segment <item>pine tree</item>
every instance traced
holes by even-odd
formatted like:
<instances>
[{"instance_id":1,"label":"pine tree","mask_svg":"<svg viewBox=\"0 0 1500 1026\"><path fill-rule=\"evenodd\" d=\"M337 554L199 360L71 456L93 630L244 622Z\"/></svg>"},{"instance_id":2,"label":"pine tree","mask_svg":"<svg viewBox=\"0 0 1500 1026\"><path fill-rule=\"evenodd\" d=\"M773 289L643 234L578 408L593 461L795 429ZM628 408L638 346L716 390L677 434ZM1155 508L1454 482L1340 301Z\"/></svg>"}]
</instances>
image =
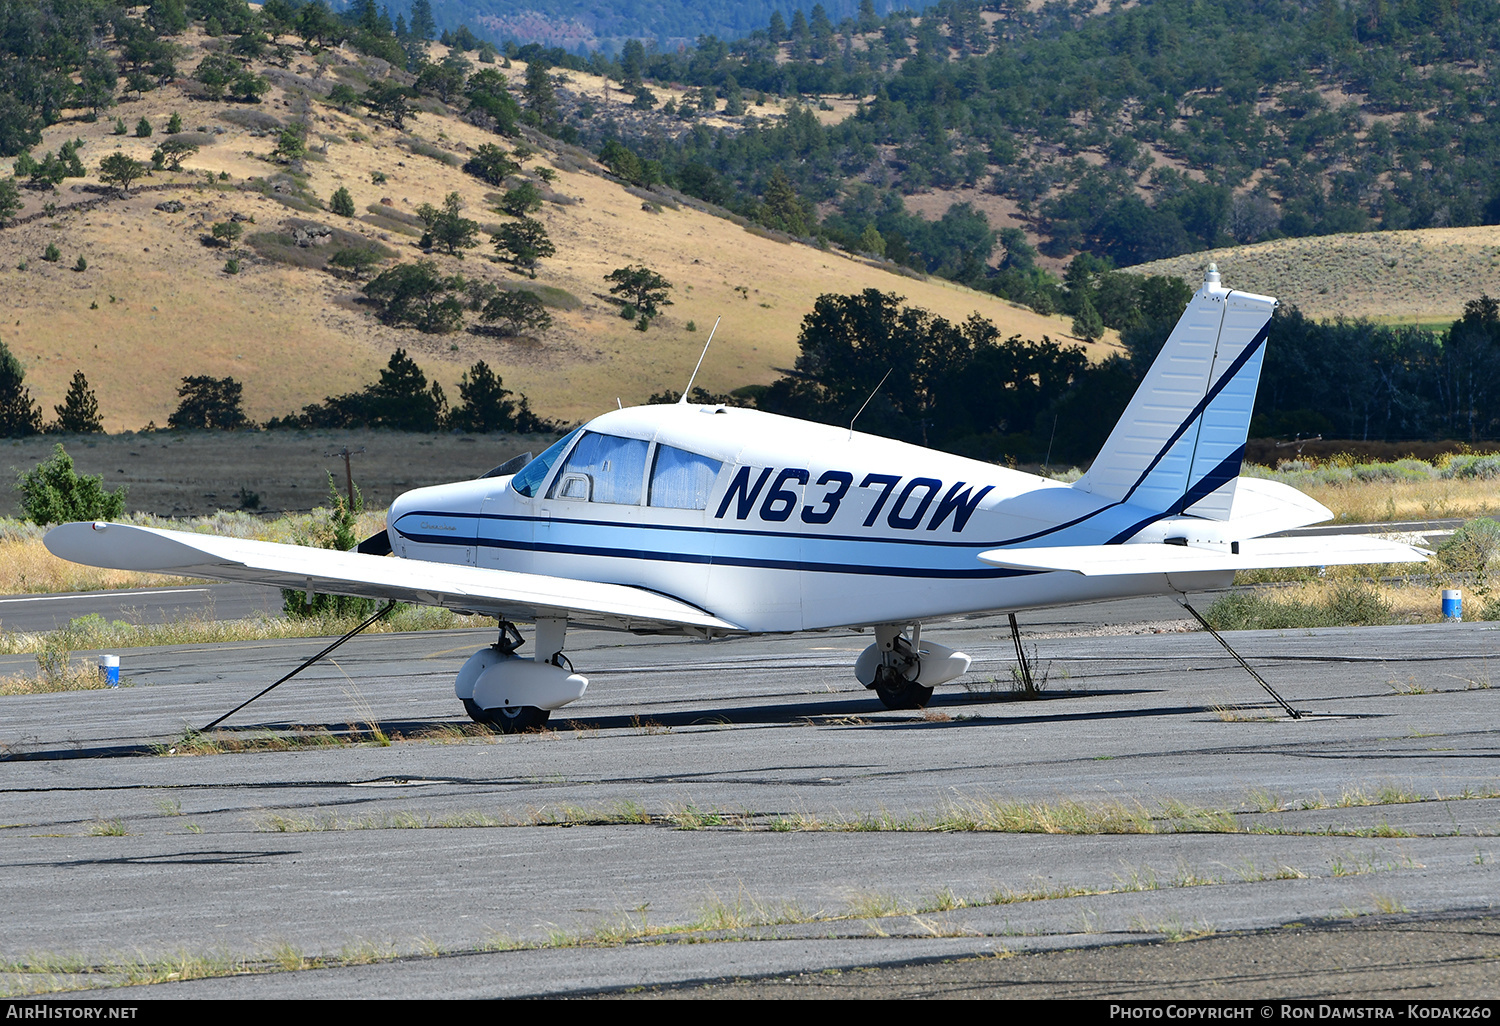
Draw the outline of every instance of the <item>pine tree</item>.
<instances>
[{"instance_id":1,"label":"pine tree","mask_svg":"<svg viewBox=\"0 0 1500 1026\"><path fill-rule=\"evenodd\" d=\"M539 60L534 59L528 64L523 93L527 108L527 120L544 131L552 129L558 121L558 112L556 95L547 67Z\"/></svg>"},{"instance_id":2,"label":"pine tree","mask_svg":"<svg viewBox=\"0 0 1500 1026\"><path fill-rule=\"evenodd\" d=\"M809 232L808 214L794 187L779 165L773 171L766 187L762 220L768 227L784 231L795 236L806 236Z\"/></svg>"},{"instance_id":3,"label":"pine tree","mask_svg":"<svg viewBox=\"0 0 1500 1026\"><path fill-rule=\"evenodd\" d=\"M103 432L96 395L89 385L83 372L79 369L74 375L63 404L54 406L57 420L50 430L57 432L83 434Z\"/></svg>"},{"instance_id":4,"label":"pine tree","mask_svg":"<svg viewBox=\"0 0 1500 1026\"><path fill-rule=\"evenodd\" d=\"M186 429L235 430L250 425L242 409L242 385L230 376L221 379L205 376L184 376L178 391L180 399L179 405L167 422L171 428Z\"/></svg>"},{"instance_id":5,"label":"pine tree","mask_svg":"<svg viewBox=\"0 0 1500 1026\"><path fill-rule=\"evenodd\" d=\"M468 371L463 374L459 389L462 403L450 416L450 425L465 431L480 433L515 430L515 405L511 398L513 393L504 387L501 377L495 374L483 361L479 361Z\"/></svg>"},{"instance_id":6,"label":"pine tree","mask_svg":"<svg viewBox=\"0 0 1500 1026\"><path fill-rule=\"evenodd\" d=\"M411 36L419 40L431 40L435 37L437 29L433 15L430 0L413 0L410 11L411 15L409 32Z\"/></svg>"},{"instance_id":7,"label":"pine tree","mask_svg":"<svg viewBox=\"0 0 1500 1026\"><path fill-rule=\"evenodd\" d=\"M1075 336L1089 342L1095 341L1103 336L1105 327L1102 318L1089 298L1085 296L1077 313L1072 323L1072 330Z\"/></svg>"},{"instance_id":8,"label":"pine tree","mask_svg":"<svg viewBox=\"0 0 1500 1026\"><path fill-rule=\"evenodd\" d=\"M42 418L40 410L24 383L24 369L19 361L4 344L0 342L0 437L20 437L38 434L42 429Z\"/></svg>"}]
</instances>

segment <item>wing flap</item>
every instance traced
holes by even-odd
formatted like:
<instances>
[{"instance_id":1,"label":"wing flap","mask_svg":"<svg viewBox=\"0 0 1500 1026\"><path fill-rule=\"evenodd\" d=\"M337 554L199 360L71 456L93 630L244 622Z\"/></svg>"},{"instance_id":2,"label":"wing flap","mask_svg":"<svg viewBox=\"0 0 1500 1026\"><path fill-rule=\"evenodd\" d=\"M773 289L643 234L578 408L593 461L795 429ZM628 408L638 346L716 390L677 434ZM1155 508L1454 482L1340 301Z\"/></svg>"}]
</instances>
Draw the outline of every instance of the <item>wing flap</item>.
<instances>
[{"instance_id":1,"label":"wing flap","mask_svg":"<svg viewBox=\"0 0 1500 1026\"><path fill-rule=\"evenodd\" d=\"M525 620L540 615L563 615L580 624L635 629L670 627L737 631L741 628L680 600L640 588L542 575L180 532L120 524L74 523L52 528L43 541L52 554L77 563L115 569L158 572L311 591L397 600Z\"/></svg>"},{"instance_id":2,"label":"wing flap","mask_svg":"<svg viewBox=\"0 0 1500 1026\"><path fill-rule=\"evenodd\" d=\"M987 550L977 558L990 565L1021 570L1070 572L1085 576L1105 576L1165 573L1187 573L1315 566L1426 562L1423 549L1373 536L1345 535L1325 537L1269 538L1239 541L1237 553L1230 546L1176 545L1153 543Z\"/></svg>"}]
</instances>

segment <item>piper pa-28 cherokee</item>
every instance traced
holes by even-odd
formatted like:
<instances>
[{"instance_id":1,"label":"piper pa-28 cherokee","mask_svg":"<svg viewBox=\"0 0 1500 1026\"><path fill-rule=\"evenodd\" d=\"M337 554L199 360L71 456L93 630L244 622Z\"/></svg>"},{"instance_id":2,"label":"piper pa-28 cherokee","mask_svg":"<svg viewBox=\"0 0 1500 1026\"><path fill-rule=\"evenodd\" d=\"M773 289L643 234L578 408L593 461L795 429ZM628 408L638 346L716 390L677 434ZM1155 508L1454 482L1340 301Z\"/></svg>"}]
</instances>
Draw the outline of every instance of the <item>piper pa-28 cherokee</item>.
<instances>
[{"instance_id":1,"label":"piper pa-28 cherokee","mask_svg":"<svg viewBox=\"0 0 1500 1026\"><path fill-rule=\"evenodd\" d=\"M406 492L390 507L387 530L352 553L103 523L72 523L50 530L44 542L54 554L78 563L428 604L497 617L501 641L473 655L457 675L456 692L471 716L512 731L537 726L588 687L563 654L569 624L701 637L871 627L875 640L856 661L855 676L890 708L921 708L936 687L967 672L971 658L924 637L922 624L979 612L1008 612L1125 596L1170 595L1226 587L1240 569L1422 561L1419 549L1367 536L1264 537L1331 518L1330 510L1285 485L1238 476L1275 299L1224 288L1212 266L1088 473L1071 485L887 439L745 409L681 404L620 409L597 417L528 462L523 456L480 479ZM535 623L533 657L519 658L516 620Z\"/></svg>"}]
</instances>

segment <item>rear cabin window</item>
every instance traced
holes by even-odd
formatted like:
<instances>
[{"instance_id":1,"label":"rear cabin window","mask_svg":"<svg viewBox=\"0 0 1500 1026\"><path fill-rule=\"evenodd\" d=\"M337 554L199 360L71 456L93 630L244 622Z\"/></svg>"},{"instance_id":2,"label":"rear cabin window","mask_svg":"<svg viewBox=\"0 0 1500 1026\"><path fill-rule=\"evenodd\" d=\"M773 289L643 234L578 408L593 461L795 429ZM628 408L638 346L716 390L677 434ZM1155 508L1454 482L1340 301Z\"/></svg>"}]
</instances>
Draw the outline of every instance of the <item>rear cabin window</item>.
<instances>
[{"instance_id":1,"label":"rear cabin window","mask_svg":"<svg viewBox=\"0 0 1500 1026\"><path fill-rule=\"evenodd\" d=\"M584 435L567 459L552 486L548 497L554 499L637 505L641 504L649 442L590 432Z\"/></svg>"},{"instance_id":2,"label":"rear cabin window","mask_svg":"<svg viewBox=\"0 0 1500 1026\"><path fill-rule=\"evenodd\" d=\"M649 505L654 507L697 510L706 509L710 492L721 468L721 462L688 451L658 444L650 482Z\"/></svg>"}]
</instances>

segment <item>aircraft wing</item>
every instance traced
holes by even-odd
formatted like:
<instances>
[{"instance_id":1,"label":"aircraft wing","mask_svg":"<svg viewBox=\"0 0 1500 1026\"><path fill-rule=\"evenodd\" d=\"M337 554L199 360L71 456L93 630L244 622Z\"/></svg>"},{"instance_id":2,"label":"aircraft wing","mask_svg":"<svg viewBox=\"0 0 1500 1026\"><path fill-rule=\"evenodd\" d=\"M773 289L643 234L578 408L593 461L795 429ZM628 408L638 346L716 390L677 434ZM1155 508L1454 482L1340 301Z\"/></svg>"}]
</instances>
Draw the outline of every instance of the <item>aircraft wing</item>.
<instances>
[{"instance_id":1,"label":"aircraft wing","mask_svg":"<svg viewBox=\"0 0 1500 1026\"><path fill-rule=\"evenodd\" d=\"M56 526L45 535L44 544L55 556L82 564L115 569L156 572L216 580L259 584L319 593L390 599L527 621L539 616L565 616L577 624L625 629L689 628L693 631L740 631L739 627L680 600L641 588L534 574L164 530L122 524L82 522Z\"/></svg>"},{"instance_id":2,"label":"aircraft wing","mask_svg":"<svg viewBox=\"0 0 1500 1026\"><path fill-rule=\"evenodd\" d=\"M1228 546L1176 545L1158 543L994 549L979 553L980 560L991 565L1021 570L1070 572L1086 576L1180 573L1338 565L1359 565L1426 561L1424 551L1402 543L1361 535L1261 538L1239 542L1237 553Z\"/></svg>"}]
</instances>

